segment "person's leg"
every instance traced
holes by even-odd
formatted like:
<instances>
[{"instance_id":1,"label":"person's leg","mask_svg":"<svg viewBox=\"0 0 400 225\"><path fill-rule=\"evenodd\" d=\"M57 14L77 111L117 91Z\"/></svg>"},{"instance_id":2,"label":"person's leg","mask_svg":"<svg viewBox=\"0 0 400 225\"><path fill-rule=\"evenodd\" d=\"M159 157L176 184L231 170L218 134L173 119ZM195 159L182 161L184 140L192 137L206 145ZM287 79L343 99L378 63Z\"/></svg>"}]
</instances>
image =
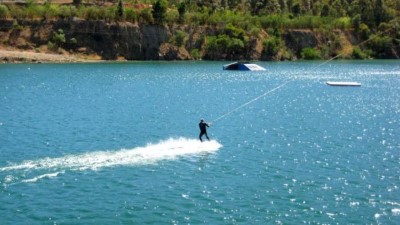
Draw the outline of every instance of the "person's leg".
<instances>
[{"instance_id":1,"label":"person's leg","mask_svg":"<svg viewBox=\"0 0 400 225\"><path fill-rule=\"evenodd\" d=\"M202 137L203 133L201 131L199 135L199 139L202 143Z\"/></svg>"},{"instance_id":2,"label":"person's leg","mask_svg":"<svg viewBox=\"0 0 400 225\"><path fill-rule=\"evenodd\" d=\"M205 133L205 135L208 141L209 140L210 140L207 133Z\"/></svg>"}]
</instances>

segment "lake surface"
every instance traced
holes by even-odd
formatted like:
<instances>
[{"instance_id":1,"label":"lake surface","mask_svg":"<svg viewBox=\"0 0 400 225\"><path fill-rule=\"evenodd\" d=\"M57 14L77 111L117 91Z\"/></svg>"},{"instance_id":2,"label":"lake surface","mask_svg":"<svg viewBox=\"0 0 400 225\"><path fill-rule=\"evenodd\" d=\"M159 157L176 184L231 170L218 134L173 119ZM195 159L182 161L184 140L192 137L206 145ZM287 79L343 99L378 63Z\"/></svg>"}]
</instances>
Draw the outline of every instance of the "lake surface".
<instances>
[{"instance_id":1,"label":"lake surface","mask_svg":"<svg viewBox=\"0 0 400 225\"><path fill-rule=\"evenodd\" d=\"M222 71L223 62L147 62L79 64L0 64L0 224L400 224L400 61L316 61L302 62L258 63L268 70L260 72ZM211 141L201 143L198 139L200 117L213 124L208 130ZM326 85L325 81L354 81L362 83L362 87L333 87Z\"/></svg>"}]
</instances>

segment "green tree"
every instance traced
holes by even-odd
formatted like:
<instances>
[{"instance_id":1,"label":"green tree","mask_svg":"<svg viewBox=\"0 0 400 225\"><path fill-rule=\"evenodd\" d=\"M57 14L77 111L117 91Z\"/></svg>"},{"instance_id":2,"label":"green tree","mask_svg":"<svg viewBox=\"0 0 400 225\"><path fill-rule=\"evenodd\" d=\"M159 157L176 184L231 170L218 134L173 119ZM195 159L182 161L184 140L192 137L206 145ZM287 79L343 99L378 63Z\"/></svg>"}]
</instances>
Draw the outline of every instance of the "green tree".
<instances>
[{"instance_id":1,"label":"green tree","mask_svg":"<svg viewBox=\"0 0 400 225\"><path fill-rule=\"evenodd\" d=\"M270 14L279 14L281 11L280 5L278 1L279 0L270 0L268 1L267 1L265 6L266 10L267 13Z\"/></svg>"},{"instance_id":2,"label":"green tree","mask_svg":"<svg viewBox=\"0 0 400 225\"><path fill-rule=\"evenodd\" d=\"M73 0L73 5L77 6L81 5L82 1L83 0Z\"/></svg>"},{"instance_id":3,"label":"green tree","mask_svg":"<svg viewBox=\"0 0 400 225\"><path fill-rule=\"evenodd\" d=\"M359 33L360 35L363 40L368 40L371 33L370 29L369 29L368 25L367 25L363 23L360 24Z\"/></svg>"},{"instance_id":4,"label":"green tree","mask_svg":"<svg viewBox=\"0 0 400 225\"><path fill-rule=\"evenodd\" d=\"M330 14L330 7L328 5L324 4L322 8L321 15L323 17L328 17Z\"/></svg>"},{"instance_id":5,"label":"green tree","mask_svg":"<svg viewBox=\"0 0 400 225\"><path fill-rule=\"evenodd\" d=\"M312 6L311 0L303 0L304 3L303 4L305 12L305 14L310 14Z\"/></svg>"},{"instance_id":6,"label":"green tree","mask_svg":"<svg viewBox=\"0 0 400 225\"><path fill-rule=\"evenodd\" d=\"M295 3L292 7L292 13L296 16L300 16L301 12L301 7L299 3Z\"/></svg>"},{"instance_id":7,"label":"green tree","mask_svg":"<svg viewBox=\"0 0 400 225\"><path fill-rule=\"evenodd\" d=\"M358 11L361 17L361 22L366 24L367 26L373 28L375 25L374 18L374 7L373 9L374 4L373 4L372 0L359 0Z\"/></svg>"},{"instance_id":8,"label":"green tree","mask_svg":"<svg viewBox=\"0 0 400 225\"><path fill-rule=\"evenodd\" d=\"M179 21L181 24L184 20L184 16L186 11L186 6L185 2L182 2L178 4Z\"/></svg>"},{"instance_id":9,"label":"green tree","mask_svg":"<svg viewBox=\"0 0 400 225\"><path fill-rule=\"evenodd\" d=\"M251 10L252 15L259 15L261 9L265 7L266 3L264 0L249 0L250 12Z\"/></svg>"},{"instance_id":10,"label":"green tree","mask_svg":"<svg viewBox=\"0 0 400 225\"><path fill-rule=\"evenodd\" d=\"M121 0L119 0L117 8L117 17L118 19L122 19L124 16L124 12L123 1Z\"/></svg>"},{"instance_id":11,"label":"green tree","mask_svg":"<svg viewBox=\"0 0 400 225\"><path fill-rule=\"evenodd\" d=\"M361 23L361 18L360 14L358 14L354 16L351 21L353 28L357 31L359 31Z\"/></svg>"},{"instance_id":12,"label":"green tree","mask_svg":"<svg viewBox=\"0 0 400 225\"><path fill-rule=\"evenodd\" d=\"M286 13L287 11L287 0L279 0L280 10L282 13Z\"/></svg>"},{"instance_id":13,"label":"green tree","mask_svg":"<svg viewBox=\"0 0 400 225\"><path fill-rule=\"evenodd\" d=\"M287 2L287 8L288 12L292 13L293 5L295 4L294 0L287 0L286 4Z\"/></svg>"},{"instance_id":14,"label":"green tree","mask_svg":"<svg viewBox=\"0 0 400 225\"><path fill-rule=\"evenodd\" d=\"M388 22L390 19L390 14L388 9L383 0L376 0L375 3L375 8L374 13L375 22L376 26L378 26L383 22Z\"/></svg>"},{"instance_id":15,"label":"green tree","mask_svg":"<svg viewBox=\"0 0 400 225\"><path fill-rule=\"evenodd\" d=\"M157 0L154 4L152 8L152 15L154 19L157 24L161 24L164 23L165 16L167 11L168 4L167 0Z\"/></svg>"}]
</instances>

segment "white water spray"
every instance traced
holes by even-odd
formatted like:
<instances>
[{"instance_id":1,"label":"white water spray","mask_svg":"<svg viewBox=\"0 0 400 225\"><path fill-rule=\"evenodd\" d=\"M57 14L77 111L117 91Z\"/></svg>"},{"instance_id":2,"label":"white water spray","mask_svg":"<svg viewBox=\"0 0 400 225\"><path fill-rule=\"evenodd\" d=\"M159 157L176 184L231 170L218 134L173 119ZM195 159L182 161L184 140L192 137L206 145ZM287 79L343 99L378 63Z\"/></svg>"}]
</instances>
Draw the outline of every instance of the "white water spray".
<instances>
[{"instance_id":1,"label":"white water spray","mask_svg":"<svg viewBox=\"0 0 400 225\"><path fill-rule=\"evenodd\" d=\"M45 178L56 176L61 173L54 173L54 171L64 171L62 173L67 170L95 170L107 167L122 166L132 166L153 164L163 160L174 160L186 156L194 156L213 153L219 150L223 146L215 140L201 142L196 139L182 138L175 139L171 138L155 144L149 144L144 147L138 147L131 149L123 149L116 151L102 151L90 152L82 154L68 155L56 158L46 158L35 160L29 160L3 167L0 167L0 173L19 171L28 171L26 172L42 171L46 173L25 181L29 182L35 181ZM53 171L52 173L48 174L49 171ZM10 180L7 174L7 180Z\"/></svg>"}]
</instances>

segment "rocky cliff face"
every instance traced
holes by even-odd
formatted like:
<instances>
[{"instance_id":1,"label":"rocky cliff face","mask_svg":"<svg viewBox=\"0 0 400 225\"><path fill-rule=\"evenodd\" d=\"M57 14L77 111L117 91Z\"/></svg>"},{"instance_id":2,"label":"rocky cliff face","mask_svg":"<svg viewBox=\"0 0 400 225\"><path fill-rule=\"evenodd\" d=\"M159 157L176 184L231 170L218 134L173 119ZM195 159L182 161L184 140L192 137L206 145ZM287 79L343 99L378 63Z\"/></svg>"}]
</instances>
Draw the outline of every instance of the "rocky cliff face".
<instances>
[{"instance_id":1,"label":"rocky cliff face","mask_svg":"<svg viewBox=\"0 0 400 225\"><path fill-rule=\"evenodd\" d=\"M293 51L296 55L300 54L302 49L305 48L310 48L317 46L318 42L318 40L315 34L315 33L310 30L291 30L287 32L284 35L285 42L287 47Z\"/></svg>"},{"instance_id":2,"label":"rocky cliff face","mask_svg":"<svg viewBox=\"0 0 400 225\"><path fill-rule=\"evenodd\" d=\"M205 47L205 35L215 35L216 31L208 27L194 26L166 26L143 24L136 24L124 22L89 21L76 19L58 20L54 21L42 20L19 21L9 20L0 20L0 46L26 50L49 51L49 42L54 42L54 34L61 30L65 39L59 46L63 51L74 54L93 55L105 60L123 59L128 60L189 60L194 58L190 53L194 48L198 50L197 54L204 55ZM352 44L359 42L356 37L349 32L336 31L336 35L332 36L316 33L310 30L288 30L281 34L285 44L286 52L291 53L289 59L299 58L302 49L325 46L327 49L333 43L338 51L352 49ZM246 54L240 55L227 55L222 52L215 58L223 60L259 60L266 59L264 52L263 41L269 36L265 31L261 31L258 37L252 37ZM178 29L187 34L183 45L177 46L170 41ZM390 51L394 54L390 57L398 58L400 48ZM288 59L288 57L276 57L280 59Z\"/></svg>"},{"instance_id":3,"label":"rocky cliff face","mask_svg":"<svg viewBox=\"0 0 400 225\"><path fill-rule=\"evenodd\" d=\"M170 34L168 30L161 26L147 25L138 26L137 24L127 23L107 23L100 21L91 21L75 20L71 22L61 21L54 24L54 30L63 29L66 35L67 40L74 38L76 39L76 43L70 44L66 47L73 50L82 49L89 53L94 53L100 55L103 59L112 60L119 58L124 58L128 60L154 60L159 59L159 51L162 44L168 41Z\"/></svg>"},{"instance_id":4,"label":"rocky cliff face","mask_svg":"<svg viewBox=\"0 0 400 225\"><path fill-rule=\"evenodd\" d=\"M155 60L160 59L160 46L164 43L166 43L171 35L169 30L165 27L154 25L140 25L129 23L109 23L102 21L86 21L76 20L38 21L20 21L17 26L15 21L1 21L3 25L0 31L0 38L2 41L2 45L26 50L40 48L47 45L52 40L54 33L61 29L64 33L66 43L62 43L61 47L68 51L89 54L95 54L106 60L114 60L119 58L123 58L129 60Z\"/></svg>"}]
</instances>

